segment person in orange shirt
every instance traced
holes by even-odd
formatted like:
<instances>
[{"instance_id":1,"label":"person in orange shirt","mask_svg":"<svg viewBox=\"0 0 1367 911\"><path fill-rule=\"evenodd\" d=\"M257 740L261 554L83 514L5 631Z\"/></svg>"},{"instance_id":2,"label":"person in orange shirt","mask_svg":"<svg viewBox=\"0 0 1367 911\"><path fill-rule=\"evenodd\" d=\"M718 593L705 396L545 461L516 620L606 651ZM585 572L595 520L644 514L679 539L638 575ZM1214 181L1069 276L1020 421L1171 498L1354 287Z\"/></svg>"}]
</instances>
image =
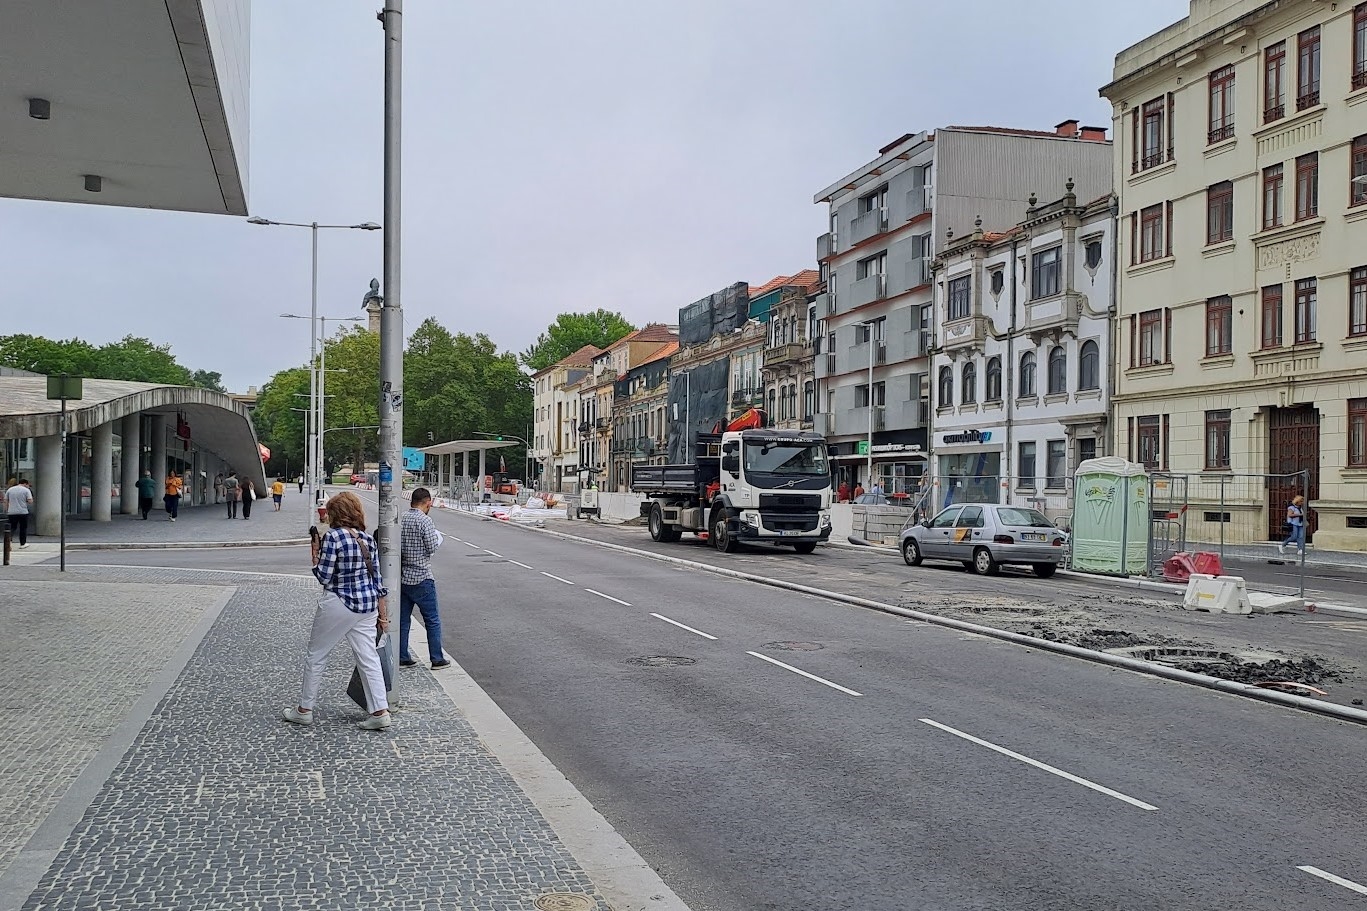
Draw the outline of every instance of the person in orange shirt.
<instances>
[{"instance_id":1,"label":"person in orange shirt","mask_svg":"<svg viewBox=\"0 0 1367 911\"><path fill-rule=\"evenodd\" d=\"M271 486L271 490L274 503L274 511L280 511L285 487L285 485L281 479L277 477Z\"/></svg>"},{"instance_id":2,"label":"person in orange shirt","mask_svg":"<svg viewBox=\"0 0 1367 911\"><path fill-rule=\"evenodd\" d=\"M175 522L178 516L178 508L183 488L183 481L177 473L173 470L168 473L165 484L164 506L171 522Z\"/></svg>"}]
</instances>

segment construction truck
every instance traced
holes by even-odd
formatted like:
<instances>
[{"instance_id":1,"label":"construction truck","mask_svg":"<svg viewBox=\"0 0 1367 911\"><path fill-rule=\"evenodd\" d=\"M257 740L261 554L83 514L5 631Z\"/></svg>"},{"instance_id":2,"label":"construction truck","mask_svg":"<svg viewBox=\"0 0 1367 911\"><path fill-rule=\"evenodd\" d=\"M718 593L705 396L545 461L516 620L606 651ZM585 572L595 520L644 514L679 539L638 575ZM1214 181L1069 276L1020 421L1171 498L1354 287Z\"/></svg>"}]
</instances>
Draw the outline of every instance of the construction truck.
<instances>
[{"instance_id":1,"label":"construction truck","mask_svg":"<svg viewBox=\"0 0 1367 911\"><path fill-rule=\"evenodd\" d=\"M816 433L763 428L763 416L750 411L721 432L699 433L694 441L695 461L687 464L632 466L631 490L649 497L642 507L652 539L658 542L677 542L686 531L709 540L720 552L734 552L741 543L762 543L794 547L798 553L808 554L831 535L832 487L826 440Z\"/></svg>"}]
</instances>

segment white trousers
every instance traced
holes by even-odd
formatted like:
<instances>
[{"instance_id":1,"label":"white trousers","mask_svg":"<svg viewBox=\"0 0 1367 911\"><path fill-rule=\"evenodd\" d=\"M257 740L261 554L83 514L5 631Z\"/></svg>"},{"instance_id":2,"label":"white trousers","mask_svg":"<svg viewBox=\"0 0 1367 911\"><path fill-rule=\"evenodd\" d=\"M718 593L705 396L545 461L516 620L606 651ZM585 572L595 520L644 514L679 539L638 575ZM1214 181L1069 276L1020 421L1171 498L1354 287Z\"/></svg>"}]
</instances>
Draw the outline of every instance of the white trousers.
<instances>
[{"instance_id":1,"label":"white trousers","mask_svg":"<svg viewBox=\"0 0 1367 911\"><path fill-rule=\"evenodd\" d=\"M377 612L356 613L348 609L336 594L328 592L320 599L316 609L306 655L299 708L313 710L321 681L330 652L344 639L348 642L360 671L370 713L388 709L383 673L376 647Z\"/></svg>"}]
</instances>

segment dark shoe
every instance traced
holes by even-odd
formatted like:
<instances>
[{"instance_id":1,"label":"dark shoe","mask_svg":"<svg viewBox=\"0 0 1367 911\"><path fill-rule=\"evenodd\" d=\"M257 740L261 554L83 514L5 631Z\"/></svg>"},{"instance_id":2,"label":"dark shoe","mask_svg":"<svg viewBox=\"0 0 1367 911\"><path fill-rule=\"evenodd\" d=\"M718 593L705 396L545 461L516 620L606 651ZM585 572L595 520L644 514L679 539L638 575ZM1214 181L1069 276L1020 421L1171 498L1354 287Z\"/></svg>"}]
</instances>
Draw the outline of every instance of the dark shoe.
<instances>
[{"instance_id":1,"label":"dark shoe","mask_svg":"<svg viewBox=\"0 0 1367 911\"><path fill-rule=\"evenodd\" d=\"M430 665L432 669L441 669L449 667L452 665L452 661L448 659L434 662Z\"/></svg>"},{"instance_id":2,"label":"dark shoe","mask_svg":"<svg viewBox=\"0 0 1367 911\"><path fill-rule=\"evenodd\" d=\"M417 662L412 659L401 659L399 663L401 667L412 667L416 666Z\"/></svg>"}]
</instances>

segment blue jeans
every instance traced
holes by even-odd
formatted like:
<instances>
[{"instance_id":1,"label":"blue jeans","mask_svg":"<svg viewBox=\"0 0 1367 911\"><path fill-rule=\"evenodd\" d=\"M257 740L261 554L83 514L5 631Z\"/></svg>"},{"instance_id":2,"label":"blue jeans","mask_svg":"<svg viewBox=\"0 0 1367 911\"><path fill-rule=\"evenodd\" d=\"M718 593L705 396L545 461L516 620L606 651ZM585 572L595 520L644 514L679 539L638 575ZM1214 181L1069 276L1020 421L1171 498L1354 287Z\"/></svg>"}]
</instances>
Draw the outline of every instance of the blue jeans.
<instances>
[{"instance_id":1,"label":"blue jeans","mask_svg":"<svg viewBox=\"0 0 1367 911\"><path fill-rule=\"evenodd\" d=\"M436 590L434 580L429 579L421 583L401 585L400 636L400 661L412 660L409 648L409 638L412 622L413 609L416 605L421 614L423 624L426 629L429 653L433 662L443 662L442 637Z\"/></svg>"},{"instance_id":2,"label":"blue jeans","mask_svg":"<svg viewBox=\"0 0 1367 911\"><path fill-rule=\"evenodd\" d=\"M1299 552L1304 552L1306 528L1304 522L1300 524L1291 526L1289 535L1281 545L1284 549L1287 546L1294 544Z\"/></svg>"}]
</instances>

